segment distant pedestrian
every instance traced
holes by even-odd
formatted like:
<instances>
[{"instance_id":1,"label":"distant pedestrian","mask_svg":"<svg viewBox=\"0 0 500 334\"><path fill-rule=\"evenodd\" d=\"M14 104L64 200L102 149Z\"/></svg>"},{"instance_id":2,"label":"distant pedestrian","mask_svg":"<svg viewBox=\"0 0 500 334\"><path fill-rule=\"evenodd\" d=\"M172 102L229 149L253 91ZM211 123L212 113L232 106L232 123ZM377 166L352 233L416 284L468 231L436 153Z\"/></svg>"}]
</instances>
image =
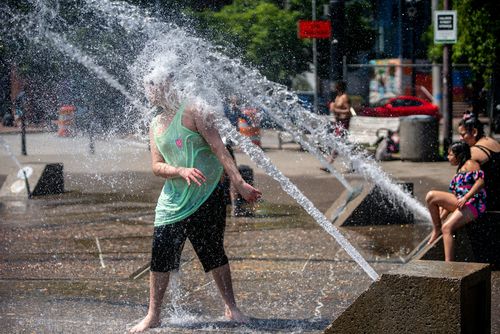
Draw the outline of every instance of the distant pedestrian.
<instances>
[{"instance_id":1,"label":"distant pedestrian","mask_svg":"<svg viewBox=\"0 0 500 334\"><path fill-rule=\"evenodd\" d=\"M239 119L240 117L244 117L243 114L241 110L240 101L236 95L230 95L226 100L223 107L225 116L227 117L231 124L239 130L238 127Z\"/></svg>"},{"instance_id":2,"label":"distant pedestrian","mask_svg":"<svg viewBox=\"0 0 500 334\"><path fill-rule=\"evenodd\" d=\"M14 119L12 116L11 112L8 109L4 114L2 120L2 122L3 126L8 127L13 127L14 125Z\"/></svg>"},{"instance_id":3,"label":"distant pedestrian","mask_svg":"<svg viewBox=\"0 0 500 334\"><path fill-rule=\"evenodd\" d=\"M432 243L442 234L446 261L453 261L455 252L453 235L455 231L463 227L468 223L476 219L486 211L486 192L484 188L484 173L480 168L479 163L471 159L471 152L469 146L462 142L452 143L448 151L448 159L451 165L457 166L457 172L450 184L450 192L437 191L433 190L428 192L426 196L426 200L431 216L433 226L433 230L430 238L428 244Z\"/></svg>"},{"instance_id":4,"label":"distant pedestrian","mask_svg":"<svg viewBox=\"0 0 500 334\"><path fill-rule=\"evenodd\" d=\"M240 100L236 95L232 95L227 97L223 105L224 114L228 119L233 127L239 132L239 119L244 116L241 109ZM236 206L236 202L238 194L234 186L230 182L229 178L226 178L223 183L224 193L226 203L231 205L231 215L235 216L234 215L234 209ZM228 151L233 159L235 164L237 165L236 158L234 152L234 143L227 137L222 139L225 144Z\"/></svg>"},{"instance_id":5,"label":"distant pedestrian","mask_svg":"<svg viewBox=\"0 0 500 334\"><path fill-rule=\"evenodd\" d=\"M335 120L334 130L336 135L341 137L345 137L349 129L350 121L352 116L351 109L351 102L349 97L346 92L347 85L345 81L340 81L336 83L336 89L335 87L336 95L335 100L329 105L329 109L330 113L334 116Z\"/></svg>"},{"instance_id":6,"label":"distant pedestrian","mask_svg":"<svg viewBox=\"0 0 500 334\"><path fill-rule=\"evenodd\" d=\"M351 102L349 97L346 92L347 85L345 81L338 81L335 86L336 97L335 97L334 101L330 102L329 107L330 114L334 116L334 121L332 125L333 133L339 138L346 139L348 135L350 120L352 116L351 109ZM333 164L334 161L338 154L334 149L327 160L329 164ZM328 172L328 169L322 167L321 170Z\"/></svg>"}]
</instances>

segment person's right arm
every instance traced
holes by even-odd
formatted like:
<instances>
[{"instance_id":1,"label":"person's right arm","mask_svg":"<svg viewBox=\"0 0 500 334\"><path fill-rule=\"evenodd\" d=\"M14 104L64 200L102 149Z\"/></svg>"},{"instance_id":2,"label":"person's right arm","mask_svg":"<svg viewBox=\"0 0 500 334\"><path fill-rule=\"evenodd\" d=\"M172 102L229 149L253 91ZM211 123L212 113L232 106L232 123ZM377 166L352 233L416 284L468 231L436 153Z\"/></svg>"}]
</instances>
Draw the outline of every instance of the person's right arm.
<instances>
[{"instance_id":1,"label":"person's right arm","mask_svg":"<svg viewBox=\"0 0 500 334\"><path fill-rule=\"evenodd\" d=\"M172 178L181 177L186 180L189 186L193 182L200 185L206 181L204 174L199 170L195 168L177 167L167 164L158 149L154 140L154 135L152 127L149 134L150 136L150 143L152 162L152 170L154 175L165 178Z\"/></svg>"}]
</instances>

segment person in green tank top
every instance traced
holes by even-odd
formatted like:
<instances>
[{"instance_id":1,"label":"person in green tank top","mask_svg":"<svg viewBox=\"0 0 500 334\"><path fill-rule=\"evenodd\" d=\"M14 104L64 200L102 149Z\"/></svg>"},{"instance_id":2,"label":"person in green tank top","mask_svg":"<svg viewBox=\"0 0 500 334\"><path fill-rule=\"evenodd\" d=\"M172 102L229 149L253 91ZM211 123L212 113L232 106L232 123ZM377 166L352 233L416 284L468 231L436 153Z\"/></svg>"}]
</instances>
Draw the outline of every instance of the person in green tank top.
<instances>
[{"instance_id":1,"label":"person in green tank top","mask_svg":"<svg viewBox=\"0 0 500 334\"><path fill-rule=\"evenodd\" d=\"M221 182L223 177L228 177L238 193L247 201L254 202L262 196L260 191L244 181L219 135L211 116L206 114L190 103L179 103L172 87L172 77L160 78L152 77L145 79L145 85L147 97L151 104L161 108L162 112L154 118L150 128L150 142L153 174L166 179L155 210L155 216L150 279L150 298L148 312L145 318L129 331L135 333L159 326L162 300L169 282L169 272L179 268L180 257L185 240L189 238L205 271L211 273L225 303L225 315L228 319L238 322L248 322L249 318L238 309L234 296L230 268L223 244L226 211Z\"/></svg>"}]
</instances>

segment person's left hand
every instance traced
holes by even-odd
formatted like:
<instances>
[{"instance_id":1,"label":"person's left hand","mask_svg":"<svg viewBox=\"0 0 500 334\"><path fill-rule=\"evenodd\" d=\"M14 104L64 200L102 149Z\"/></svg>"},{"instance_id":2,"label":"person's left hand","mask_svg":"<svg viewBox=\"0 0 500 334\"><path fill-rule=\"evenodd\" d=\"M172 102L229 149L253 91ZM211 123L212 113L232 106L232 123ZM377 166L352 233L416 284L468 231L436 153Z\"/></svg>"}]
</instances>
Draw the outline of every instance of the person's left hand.
<instances>
[{"instance_id":1,"label":"person's left hand","mask_svg":"<svg viewBox=\"0 0 500 334\"><path fill-rule=\"evenodd\" d=\"M462 209L467 201L468 200L464 197L463 197L457 200L457 207L458 209Z\"/></svg>"},{"instance_id":2,"label":"person's left hand","mask_svg":"<svg viewBox=\"0 0 500 334\"><path fill-rule=\"evenodd\" d=\"M250 202L254 202L261 198L262 194L260 191L249 184L245 182L244 182L239 185L235 185L235 187L237 191L246 201Z\"/></svg>"}]
</instances>

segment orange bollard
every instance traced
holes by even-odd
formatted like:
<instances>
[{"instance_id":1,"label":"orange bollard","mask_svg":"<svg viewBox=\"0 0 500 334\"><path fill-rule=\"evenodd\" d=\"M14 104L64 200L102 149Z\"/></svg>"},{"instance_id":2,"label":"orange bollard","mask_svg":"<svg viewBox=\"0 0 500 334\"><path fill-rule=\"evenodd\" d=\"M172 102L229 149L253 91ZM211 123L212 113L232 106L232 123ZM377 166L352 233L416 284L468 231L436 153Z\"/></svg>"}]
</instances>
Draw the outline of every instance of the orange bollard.
<instances>
[{"instance_id":1,"label":"orange bollard","mask_svg":"<svg viewBox=\"0 0 500 334\"><path fill-rule=\"evenodd\" d=\"M258 115L257 109L250 108L243 110L243 114L251 121L250 125L245 118L239 118L238 122L239 130L241 134L247 137L257 146L261 147L260 125L260 121Z\"/></svg>"},{"instance_id":2,"label":"orange bollard","mask_svg":"<svg viewBox=\"0 0 500 334\"><path fill-rule=\"evenodd\" d=\"M76 107L72 105L64 105L59 108L59 117L57 122L58 126L58 130L57 134L61 137L69 137L75 135L74 122L74 114L76 110Z\"/></svg>"}]
</instances>

